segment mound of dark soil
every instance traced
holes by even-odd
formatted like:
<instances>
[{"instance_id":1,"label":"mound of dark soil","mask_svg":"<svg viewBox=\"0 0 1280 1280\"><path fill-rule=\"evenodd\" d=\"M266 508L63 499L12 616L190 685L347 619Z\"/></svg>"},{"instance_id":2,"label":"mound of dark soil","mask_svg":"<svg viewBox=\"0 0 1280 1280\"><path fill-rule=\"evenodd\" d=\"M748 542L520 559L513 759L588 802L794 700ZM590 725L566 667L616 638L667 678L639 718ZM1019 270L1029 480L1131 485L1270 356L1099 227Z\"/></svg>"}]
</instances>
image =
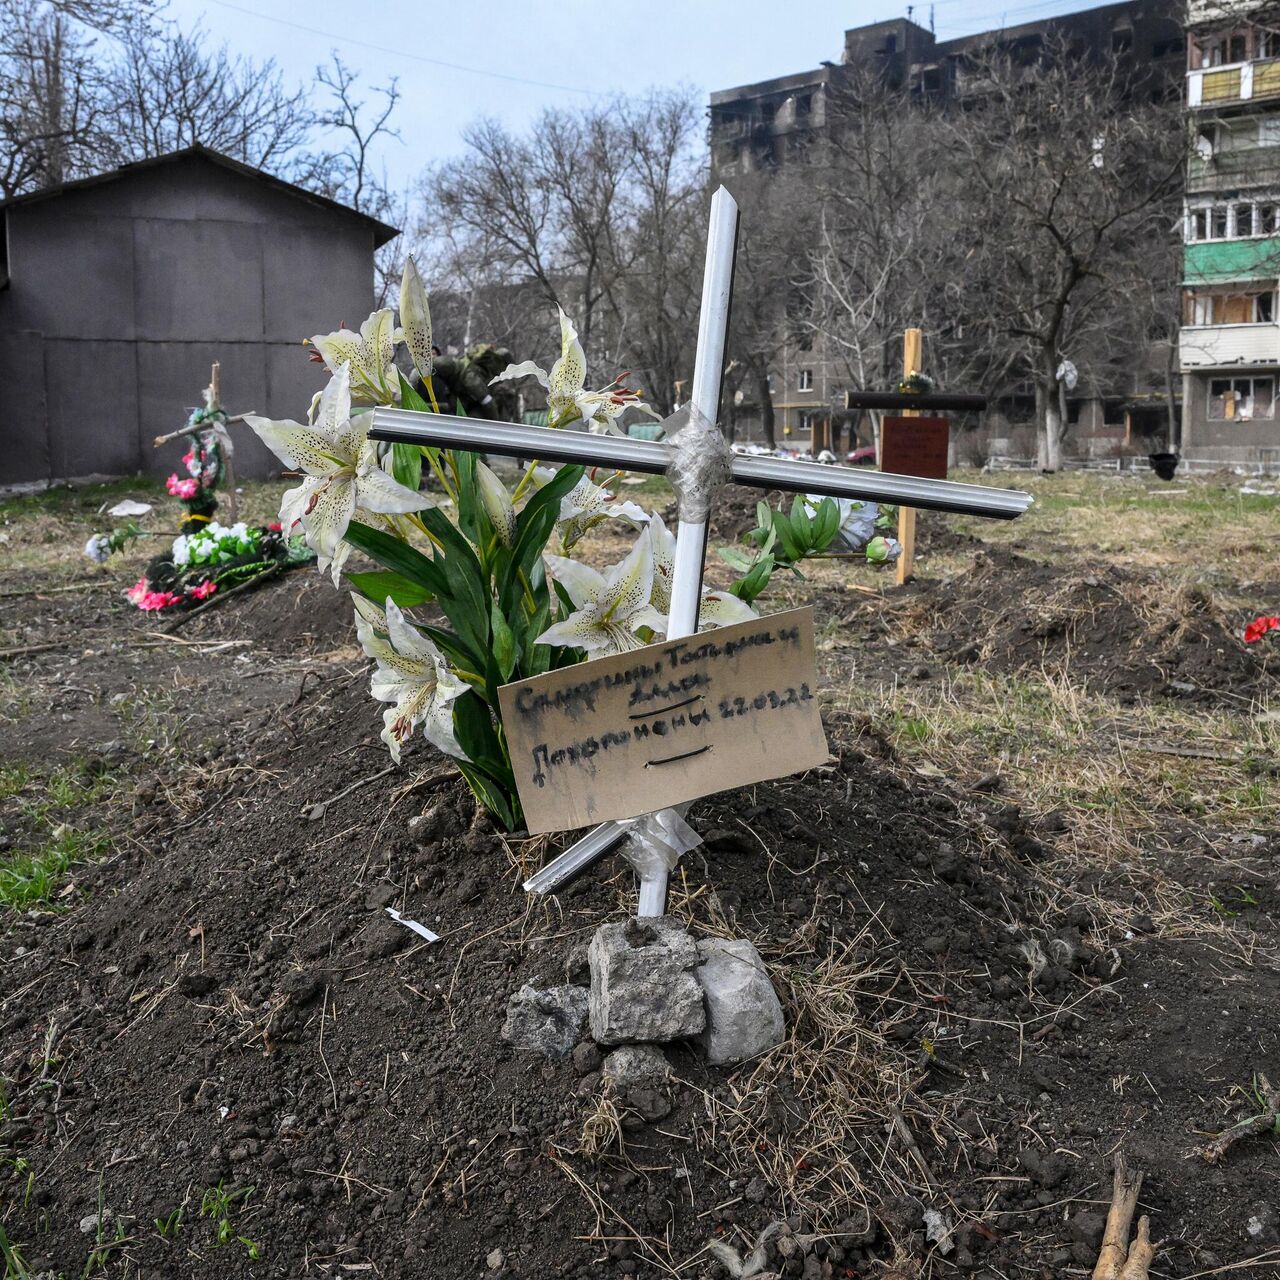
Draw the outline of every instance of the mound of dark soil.
<instances>
[{"instance_id":1,"label":"mound of dark soil","mask_svg":"<svg viewBox=\"0 0 1280 1280\"><path fill-rule=\"evenodd\" d=\"M249 635L274 645L323 651L355 642L353 616L346 593L336 591L328 576L319 574L313 564L249 589L204 613L182 628L183 635L192 638L232 638Z\"/></svg>"},{"instance_id":2,"label":"mound of dark soil","mask_svg":"<svg viewBox=\"0 0 1280 1280\"><path fill-rule=\"evenodd\" d=\"M604 1098L592 1044L555 1063L515 1051L499 1037L506 1000L521 987L581 979L581 948L599 922L620 915L631 878L610 860L552 902L530 902L518 885L545 845L504 839L488 825L445 762L421 746L389 777L363 675L329 665L270 714L243 766L210 793L207 821L178 823L160 800L147 803L113 859L81 879L94 893L72 916L27 916L0 937L0 1072L9 1082L0 1139L4 1229L33 1269L77 1274L104 1244L106 1272L170 1277L359 1276L722 1276L707 1239L747 1250L763 1227L785 1219L769 1257L784 1276L864 1276L900 1251L933 1274L1060 1276L1093 1265L1112 1149L1122 1141L1148 1176L1143 1201L1168 1249L1162 1270L1179 1275L1241 1260L1276 1242L1276 1145L1267 1137L1240 1144L1219 1168L1185 1158L1197 1135L1229 1121L1223 1098L1276 1052L1275 976L1260 959L1275 942L1271 890L1261 885L1253 956L1148 938L1137 901L1128 939L1101 935L1086 905L1036 872L1053 836L1008 804L929 781L905 782L883 762L843 746L836 767L704 801L692 812L707 841L678 874L672 906L695 929L756 937L784 996L792 1039L760 1064L710 1070L689 1048L674 1049L675 1084ZM433 946L387 917L388 905L443 935ZM222 1247L205 1191L232 1193ZM925 1239L925 1210L942 1214L942 1244ZM150 795L163 795L177 764L157 766ZM264 593L258 625L280 626Z\"/></svg>"},{"instance_id":3,"label":"mound of dark soil","mask_svg":"<svg viewBox=\"0 0 1280 1280\"><path fill-rule=\"evenodd\" d=\"M991 551L977 555L973 571L943 583L921 585L921 606L912 614L936 651L951 661L978 662L989 668L1010 673L1027 668L1063 674L1130 699L1157 693L1204 702L1247 701L1277 689L1277 671L1268 665L1262 645L1249 650L1209 593L1201 588L1170 589L1156 579L1102 565L1087 574L1039 563L1011 553Z\"/></svg>"}]
</instances>

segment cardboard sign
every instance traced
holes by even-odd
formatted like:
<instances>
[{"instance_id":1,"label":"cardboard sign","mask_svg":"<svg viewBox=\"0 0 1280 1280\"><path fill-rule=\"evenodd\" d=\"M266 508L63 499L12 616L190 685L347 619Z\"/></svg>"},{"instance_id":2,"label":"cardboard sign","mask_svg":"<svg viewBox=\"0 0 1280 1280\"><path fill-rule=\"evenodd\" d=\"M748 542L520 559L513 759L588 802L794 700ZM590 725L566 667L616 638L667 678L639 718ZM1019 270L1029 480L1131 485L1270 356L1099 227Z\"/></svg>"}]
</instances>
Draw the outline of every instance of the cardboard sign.
<instances>
[{"instance_id":1,"label":"cardboard sign","mask_svg":"<svg viewBox=\"0 0 1280 1280\"><path fill-rule=\"evenodd\" d=\"M944 417L920 417L886 416L881 424L881 471L934 479L947 479L949 420Z\"/></svg>"},{"instance_id":2,"label":"cardboard sign","mask_svg":"<svg viewBox=\"0 0 1280 1280\"><path fill-rule=\"evenodd\" d=\"M604 820L632 817L742 785L796 773L825 762L830 756L818 713L812 608L803 608L599 659L501 687L498 695L517 785L530 833L573 829Z\"/></svg>"}]
</instances>

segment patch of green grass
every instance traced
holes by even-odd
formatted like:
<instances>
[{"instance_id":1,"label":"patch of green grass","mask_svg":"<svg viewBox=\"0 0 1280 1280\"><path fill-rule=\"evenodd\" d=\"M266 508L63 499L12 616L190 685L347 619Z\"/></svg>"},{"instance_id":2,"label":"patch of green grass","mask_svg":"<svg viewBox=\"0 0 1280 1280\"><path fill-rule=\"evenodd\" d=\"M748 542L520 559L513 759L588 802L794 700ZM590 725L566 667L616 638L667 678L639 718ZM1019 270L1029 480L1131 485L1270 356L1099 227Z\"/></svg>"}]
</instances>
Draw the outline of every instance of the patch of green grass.
<instances>
[{"instance_id":1,"label":"patch of green grass","mask_svg":"<svg viewBox=\"0 0 1280 1280\"><path fill-rule=\"evenodd\" d=\"M14 800L16 810L36 832L35 844L0 856L0 907L20 911L53 902L72 866L101 857L110 845L105 832L72 826L60 818L68 811L74 814L102 799L115 783L107 773L90 774L82 761L72 760L54 769L43 778L26 762L13 763L0 768L0 800Z\"/></svg>"},{"instance_id":2,"label":"patch of green grass","mask_svg":"<svg viewBox=\"0 0 1280 1280\"><path fill-rule=\"evenodd\" d=\"M158 497L163 494L163 486L154 478L138 475L118 478L108 481L86 485L61 484L38 492L10 497L0 503L0 522L14 521L36 514L50 514L63 515L95 512L104 503L129 495L154 496Z\"/></svg>"},{"instance_id":3,"label":"patch of green grass","mask_svg":"<svg viewBox=\"0 0 1280 1280\"><path fill-rule=\"evenodd\" d=\"M109 846L109 840L103 832L85 832L62 827L46 843L34 850L16 854L0 861L0 905L21 912L37 905L48 905L61 887L67 873L73 865L94 860L104 854Z\"/></svg>"},{"instance_id":4,"label":"patch of green grass","mask_svg":"<svg viewBox=\"0 0 1280 1280\"><path fill-rule=\"evenodd\" d=\"M25 763L20 762L15 764L0 766L0 801L8 799L21 793L27 785L31 776L30 771Z\"/></svg>"}]
</instances>

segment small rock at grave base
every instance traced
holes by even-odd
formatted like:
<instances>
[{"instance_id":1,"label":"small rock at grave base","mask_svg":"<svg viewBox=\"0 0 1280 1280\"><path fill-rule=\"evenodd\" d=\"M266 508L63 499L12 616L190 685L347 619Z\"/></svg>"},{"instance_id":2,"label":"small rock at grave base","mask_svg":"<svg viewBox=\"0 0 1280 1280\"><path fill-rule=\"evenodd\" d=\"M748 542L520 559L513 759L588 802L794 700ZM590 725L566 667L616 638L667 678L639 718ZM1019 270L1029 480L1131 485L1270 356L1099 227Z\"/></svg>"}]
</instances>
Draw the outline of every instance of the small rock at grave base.
<instances>
[{"instance_id":1,"label":"small rock at grave base","mask_svg":"<svg viewBox=\"0 0 1280 1280\"><path fill-rule=\"evenodd\" d=\"M696 943L700 959L697 976L705 998L707 1026L698 1042L710 1064L721 1065L740 1062L756 1056L781 1043L786 1031L782 1009L759 952L748 940L709 938Z\"/></svg>"},{"instance_id":2,"label":"small rock at grave base","mask_svg":"<svg viewBox=\"0 0 1280 1280\"><path fill-rule=\"evenodd\" d=\"M603 1075L605 1081L613 1083L621 1090L664 1083L671 1077L671 1067L662 1051L654 1045L625 1045L612 1051L604 1060Z\"/></svg>"},{"instance_id":3,"label":"small rock at grave base","mask_svg":"<svg viewBox=\"0 0 1280 1280\"><path fill-rule=\"evenodd\" d=\"M702 989L693 973L698 963L698 951L693 939L676 921L668 917L608 923L596 930L588 950L591 975L590 1018L593 1039L604 1045L670 1041L699 1034L706 1024Z\"/></svg>"},{"instance_id":4,"label":"small rock at grave base","mask_svg":"<svg viewBox=\"0 0 1280 1280\"><path fill-rule=\"evenodd\" d=\"M601 1067L601 1055L599 1047L593 1041L587 1040L576 1045L573 1051L573 1063L575 1071L580 1075L589 1075L599 1071Z\"/></svg>"},{"instance_id":5,"label":"small rock at grave base","mask_svg":"<svg viewBox=\"0 0 1280 1280\"><path fill-rule=\"evenodd\" d=\"M491 1271L500 1271L504 1266L506 1261L504 1251L500 1248L494 1248L486 1257L486 1264Z\"/></svg>"},{"instance_id":6,"label":"small rock at grave base","mask_svg":"<svg viewBox=\"0 0 1280 1280\"><path fill-rule=\"evenodd\" d=\"M526 983L509 1001L502 1036L517 1048L538 1050L548 1057L559 1058L568 1054L579 1041L588 1006L588 993L583 987L559 986L540 990Z\"/></svg>"}]
</instances>

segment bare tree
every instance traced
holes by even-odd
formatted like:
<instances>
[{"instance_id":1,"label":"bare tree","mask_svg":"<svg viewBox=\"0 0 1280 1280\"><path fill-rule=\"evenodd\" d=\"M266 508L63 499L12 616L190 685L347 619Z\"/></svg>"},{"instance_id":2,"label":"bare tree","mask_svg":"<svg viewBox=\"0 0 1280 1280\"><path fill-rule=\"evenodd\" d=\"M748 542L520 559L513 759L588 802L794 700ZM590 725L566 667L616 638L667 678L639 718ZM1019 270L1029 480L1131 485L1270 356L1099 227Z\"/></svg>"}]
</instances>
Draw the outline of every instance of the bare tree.
<instances>
[{"instance_id":1,"label":"bare tree","mask_svg":"<svg viewBox=\"0 0 1280 1280\"><path fill-rule=\"evenodd\" d=\"M625 177L619 233L605 290L611 354L615 361L627 364L642 382L650 402L666 414L675 409L677 384L689 377L700 295L706 207L701 154L695 143L700 123L693 102L686 93L657 93L640 102L620 106L619 117L629 159Z\"/></svg>"},{"instance_id":2,"label":"bare tree","mask_svg":"<svg viewBox=\"0 0 1280 1280\"><path fill-rule=\"evenodd\" d=\"M1058 470L1065 436L1063 361L1081 365L1100 354L1122 330L1132 291L1145 285L1152 258L1143 247L1168 238L1178 202L1184 145L1176 105L1134 94L1115 58L1084 64L1055 40L1035 67L1022 66L997 53L986 58L972 71L982 93L947 120L947 151L971 251L963 260L963 309L968 340L993 348L1006 343L1035 389L1041 467Z\"/></svg>"},{"instance_id":3,"label":"bare tree","mask_svg":"<svg viewBox=\"0 0 1280 1280\"><path fill-rule=\"evenodd\" d=\"M784 347L811 339L813 332L813 280L808 258L814 235L817 205L813 197L813 170L796 166L746 173L728 182L743 212L737 256L728 350L732 361L726 380L729 393L747 387L760 407L762 431L769 446L776 446L776 426L770 375Z\"/></svg>"},{"instance_id":4,"label":"bare tree","mask_svg":"<svg viewBox=\"0 0 1280 1280\"><path fill-rule=\"evenodd\" d=\"M82 24L78 7L46 3L37 0L0 0L0 192L7 198L35 188L49 186L93 171L111 159L112 141L104 119L110 99L109 82L102 69L95 45L100 31L113 28L123 19L118 5L105 5L94 29Z\"/></svg>"},{"instance_id":5,"label":"bare tree","mask_svg":"<svg viewBox=\"0 0 1280 1280\"><path fill-rule=\"evenodd\" d=\"M482 298L492 311L506 291L523 323L531 294L573 315L589 359L632 369L658 407L671 408L676 384L686 370L700 274L696 268L702 236L699 214L704 188L696 108L687 93L658 93L639 103L616 101L579 111L546 111L526 134L516 135L491 120L482 120L465 132L466 152L457 162L429 171L422 183L424 210L420 224L438 273L468 297L471 319ZM546 338L528 334L520 353L550 356Z\"/></svg>"},{"instance_id":6,"label":"bare tree","mask_svg":"<svg viewBox=\"0 0 1280 1280\"><path fill-rule=\"evenodd\" d=\"M230 53L225 46L211 51L199 26L187 33L170 23L161 27L135 26L128 32L114 78L114 129L124 159L138 159L201 143L255 167L279 170L309 137L314 121L305 90L288 87L272 59L261 63Z\"/></svg>"},{"instance_id":7,"label":"bare tree","mask_svg":"<svg viewBox=\"0 0 1280 1280\"><path fill-rule=\"evenodd\" d=\"M372 89L378 100L371 102L357 94L358 74L350 70L335 51L329 66L317 67L316 84L328 90L328 102L314 115L311 123L337 137L338 146L305 154L292 166L289 175L293 181L393 225L403 226L408 217L406 199L391 192L384 171L375 164L379 139L400 140L399 130L390 123L401 96L395 76L384 87ZM398 239L382 247L375 256L375 295L379 306L389 300L399 278L405 252Z\"/></svg>"}]
</instances>

